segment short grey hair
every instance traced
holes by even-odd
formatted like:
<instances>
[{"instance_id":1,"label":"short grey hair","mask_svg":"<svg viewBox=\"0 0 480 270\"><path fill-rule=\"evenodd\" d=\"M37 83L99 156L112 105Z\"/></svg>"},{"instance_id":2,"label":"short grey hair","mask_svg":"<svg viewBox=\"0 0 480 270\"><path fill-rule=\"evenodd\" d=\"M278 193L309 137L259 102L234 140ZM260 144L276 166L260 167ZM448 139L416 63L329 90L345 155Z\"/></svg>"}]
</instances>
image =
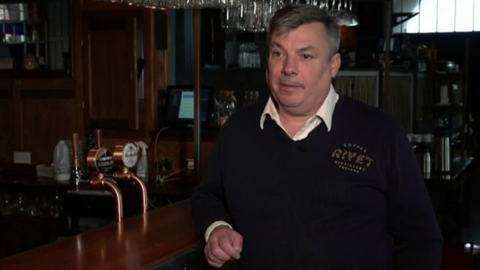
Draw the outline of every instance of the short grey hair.
<instances>
[{"instance_id":1,"label":"short grey hair","mask_svg":"<svg viewBox=\"0 0 480 270\"><path fill-rule=\"evenodd\" d=\"M276 11L273 17L271 18L269 28L268 41L267 45L269 49L272 35L279 35L284 34L305 24L313 23L317 22L323 24L330 39L330 52L329 59L338 52L340 43L340 28L335 18L330 15L323 9L310 5L301 4L299 5L288 5Z\"/></svg>"}]
</instances>

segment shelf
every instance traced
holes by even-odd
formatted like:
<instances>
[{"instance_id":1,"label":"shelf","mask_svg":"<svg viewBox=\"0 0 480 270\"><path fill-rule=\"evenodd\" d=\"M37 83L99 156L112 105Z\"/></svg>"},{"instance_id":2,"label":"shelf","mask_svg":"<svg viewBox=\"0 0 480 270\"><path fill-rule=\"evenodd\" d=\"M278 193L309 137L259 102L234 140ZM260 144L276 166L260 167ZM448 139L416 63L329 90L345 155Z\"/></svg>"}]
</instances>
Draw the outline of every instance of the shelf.
<instances>
[{"instance_id":1,"label":"shelf","mask_svg":"<svg viewBox=\"0 0 480 270\"><path fill-rule=\"evenodd\" d=\"M102 130L102 137L108 139L116 138L120 138L130 140L144 140L146 135L145 130L139 130L121 129L107 128L104 126L100 124L100 125L93 127L92 126L91 132L93 133L95 128L98 128Z\"/></svg>"},{"instance_id":2,"label":"shelf","mask_svg":"<svg viewBox=\"0 0 480 270\"><path fill-rule=\"evenodd\" d=\"M431 106L431 109L436 110L454 111L462 110L464 106L462 105L464 104L453 104L455 105L447 104L438 104Z\"/></svg>"},{"instance_id":3,"label":"shelf","mask_svg":"<svg viewBox=\"0 0 480 270\"><path fill-rule=\"evenodd\" d=\"M119 138L135 140L144 140L146 135L146 131L142 130L115 129L98 126L97 128L102 128L102 136L107 139L112 138ZM172 128L172 129L163 130L159 137L160 140L179 141L194 141L192 128L185 130L176 129ZM207 142L213 142L216 140L218 133L218 129L202 129L201 133L202 141ZM157 135L157 131L148 131L150 138L155 139Z\"/></svg>"},{"instance_id":4,"label":"shelf","mask_svg":"<svg viewBox=\"0 0 480 270\"><path fill-rule=\"evenodd\" d=\"M463 73L459 72L454 72L456 73L437 73L433 74L434 79L439 80L463 80L464 78L464 77Z\"/></svg>"},{"instance_id":5,"label":"shelf","mask_svg":"<svg viewBox=\"0 0 480 270\"><path fill-rule=\"evenodd\" d=\"M33 44L44 44L47 42L44 40L39 40L37 41L33 41L17 42L11 42L5 43L8 45L16 45Z\"/></svg>"},{"instance_id":6,"label":"shelf","mask_svg":"<svg viewBox=\"0 0 480 270\"><path fill-rule=\"evenodd\" d=\"M184 130L185 131L172 129L168 130L168 129L164 131L159 135L159 139L166 140L190 141L194 141L193 135L193 131L192 129ZM218 135L219 130L217 129L202 129L201 132L201 137L203 142L214 142L216 139ZM157 134L157 132L150 132L150 136L154 139L156 138Z\"/></svg>"},{"instance_id":7,"label":"shelf","mask_svg":"<svg viewBox=\"0 0 480 270\"><path fill-rule=\"evenodd\" d=\"M22 23L28 24L45 23L45 20L41 20L40 19L36 20L0 20L0 23L3 24L24 24Z\"/></svg>"},{"instance_id":8,"label":"shelf","mask_svg":"<svg viewBox=\"0 0 480 270\"><path fill-rule=\"evenodd\" d=\"M0 78L16 79L29 78L39 78L43 79L48 78L69 78L72 76L65 70L24 70L4 69L0 69Z\"/></svg>"}]
</instances>

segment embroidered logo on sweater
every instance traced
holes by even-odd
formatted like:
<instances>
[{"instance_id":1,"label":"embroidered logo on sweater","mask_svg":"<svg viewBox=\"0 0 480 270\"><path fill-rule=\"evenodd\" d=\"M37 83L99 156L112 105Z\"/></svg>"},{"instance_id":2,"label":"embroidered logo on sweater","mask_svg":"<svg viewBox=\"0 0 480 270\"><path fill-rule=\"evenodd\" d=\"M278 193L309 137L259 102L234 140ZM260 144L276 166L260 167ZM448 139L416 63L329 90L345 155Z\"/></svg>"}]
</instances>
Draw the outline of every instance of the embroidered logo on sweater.
<instances>
[{"instance_id":1,"label":"embroidered logo on sweater","mask_svg":"<svg viewBox=\"0 0 480 270\"><path fill-rule=\"evenodd\" d=\"M358 173L363 172L370 167L374 160L366 154L368 150L359 145L350 143L344 143L343 147L335 149L332 153L332 156L334 160L334 164L338 166L338 168L352 172Z\"/></svg>"}]
</instances>

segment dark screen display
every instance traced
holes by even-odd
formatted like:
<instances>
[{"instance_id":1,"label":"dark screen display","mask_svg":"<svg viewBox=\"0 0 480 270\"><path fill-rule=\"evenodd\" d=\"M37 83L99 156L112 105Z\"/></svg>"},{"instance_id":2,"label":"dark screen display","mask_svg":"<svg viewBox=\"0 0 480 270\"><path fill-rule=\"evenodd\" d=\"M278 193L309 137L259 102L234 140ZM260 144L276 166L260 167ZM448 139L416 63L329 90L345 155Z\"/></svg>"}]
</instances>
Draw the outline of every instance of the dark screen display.
<instances>
[{"instance_id":1,"label":"dark screen display","mask_svg":"<svg viewBox=\"0 0 480 270\"><path fill-rule=\"evenodd\" d=\"M188 89L170 89L167 104L167 122L188 122L193 123L194 115L194 90L186 88ZM210 89L201 89L200 116L201 122L206 122L207 118L211 91Z\"/></svg>"},{"instance_id":2,"label":"dark screen display","mask_svg":"<svg viewBox=\"0 0 480 270\"><path fill-rule=\"evenodd\" d=\"M398 53L401 51L402 43L402 39L399 37L393 37L390 39L390 43L389 50L393 53ZM385 39L386 38L382 38L379 40L378 51L380 52L384 52L386 48Z\"/></svg>"}]
</instances>

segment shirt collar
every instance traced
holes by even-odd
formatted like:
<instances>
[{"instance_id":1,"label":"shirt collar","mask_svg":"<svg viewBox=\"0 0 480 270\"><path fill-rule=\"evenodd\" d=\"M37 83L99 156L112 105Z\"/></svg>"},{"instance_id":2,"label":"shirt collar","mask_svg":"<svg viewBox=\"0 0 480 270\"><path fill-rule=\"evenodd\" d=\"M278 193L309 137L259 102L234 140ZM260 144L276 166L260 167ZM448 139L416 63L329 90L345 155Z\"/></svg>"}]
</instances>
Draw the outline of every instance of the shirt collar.
<instances>
[{"instance_id":1,"label":"shirt collar","mask_svg":"<svg viewBox=\"0 0 480 270\"><path fill-rule=\"evenodd\" d=\"M316 113L315 116L320 117L324 122L329 132L332 126L332 122L333 112L336 104L339 98L339 96L332 85L330 85L330 89L328 94L325 100L322 105ZM269 115L275 122L280 123L279 115L272 98L270 97L267 102L261 117L260 122L260 126L263 130L266 116Z\"/></svg>"}]
</instances>

